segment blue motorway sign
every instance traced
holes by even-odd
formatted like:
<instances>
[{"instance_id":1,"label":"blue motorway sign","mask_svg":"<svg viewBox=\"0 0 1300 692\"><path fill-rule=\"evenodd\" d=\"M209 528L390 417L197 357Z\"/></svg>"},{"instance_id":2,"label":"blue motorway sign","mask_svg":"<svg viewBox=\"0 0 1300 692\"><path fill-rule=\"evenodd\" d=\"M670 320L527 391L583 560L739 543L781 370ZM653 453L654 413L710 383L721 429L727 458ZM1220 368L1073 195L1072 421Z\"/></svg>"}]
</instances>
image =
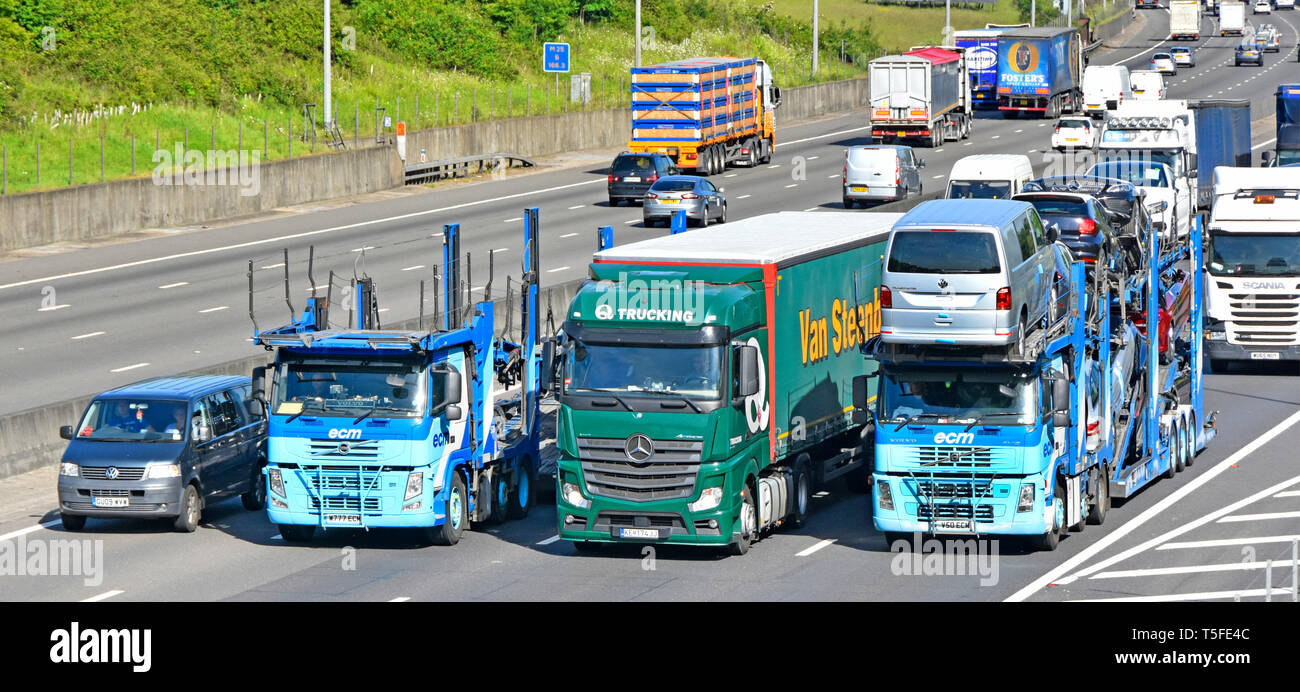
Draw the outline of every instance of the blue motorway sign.
<instances>
[{"instance_id":1,"label":"blue motorway sign","mask_svg":"<svg viewBox=\"0 0 1300 692\"><path fill-rule=\"evenodd\" d=\"M544 44L544 59L543 64L544 72L557 72L568 73L570 70L570 44L565 43L548 42Z\"/></svg>"}]
</instances>

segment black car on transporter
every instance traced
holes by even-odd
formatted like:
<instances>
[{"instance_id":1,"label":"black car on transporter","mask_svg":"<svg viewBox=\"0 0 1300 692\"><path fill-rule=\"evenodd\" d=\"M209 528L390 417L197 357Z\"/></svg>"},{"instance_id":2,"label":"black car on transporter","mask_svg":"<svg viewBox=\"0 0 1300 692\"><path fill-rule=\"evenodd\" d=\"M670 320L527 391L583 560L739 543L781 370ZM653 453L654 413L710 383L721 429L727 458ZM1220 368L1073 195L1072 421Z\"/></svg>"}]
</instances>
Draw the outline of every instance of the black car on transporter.
<instances>
[{"instance_id":1,"label":"black car on transporter","mask_svg":"<svg viewBox=\"0 0 1300 692\"><path fill-rule=\"evenodd\" d=\"M1059 229L1059 239L1070 248L1075 259L1091 264L1096 264L1099 252L1118 252L1116 269L1134 270L1144 265L1146 233L1149 224L1142 190L1123 180L1092 176L1055 176L1028 181L1015 199L1029 202L1035 206L1045 224L1056 224Z\"/></svg>"}]
</instances>

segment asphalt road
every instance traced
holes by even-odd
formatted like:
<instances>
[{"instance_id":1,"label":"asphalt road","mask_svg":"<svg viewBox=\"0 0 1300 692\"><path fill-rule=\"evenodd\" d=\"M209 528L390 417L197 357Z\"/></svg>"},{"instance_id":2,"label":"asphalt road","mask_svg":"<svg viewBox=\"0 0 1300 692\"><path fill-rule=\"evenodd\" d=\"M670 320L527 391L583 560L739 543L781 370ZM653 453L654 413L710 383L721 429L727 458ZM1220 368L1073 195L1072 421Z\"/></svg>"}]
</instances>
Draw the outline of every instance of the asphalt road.
<instances>
[{"instance_id":1,"label":"asphalt road","mask_svg":"<svg viewBox=\"0 0 1300 692\"><path fill-rule=\"evenodd\" d=\"M284 545L262 512L245 512L237 500L210 507L197 534L172 534L155 523L90 521L84 534L63 534L58 528L52 487L44 497L0 482L0 505L20 500L33 511L20 515L0 513L0 541L82 538L103 542L102 579L73 576L0 576L0 597L9 600L459 600L791 600L1069 600L1103 598L1262 598L1264 561L1290 556L1289 536L1300 534L1300 477L1291 462L1300 439L1300 390L1292 370L1262 366L1208 377L1206 408L1220 411L1218 437L1185 473L1160 481L1112 509L1105 525L1067 536L1055 553L1031 553L1000 543L995 559L969 564L966 574L930 575L926 566L892 552L871 526L870 502L836 482L817 495L806 527L775 532L742 558L725 558L718 552L670 547L611 546L599 554L583 555L555 538L554 508L542 503L529 518L469 532L456 548L427 548L403 532L331 532L308 546ZM250 354L244 272L250 254L261 267L276 264L282 246L304 261L306 243L317 244L318 265L350 273L354 248L369 246L365 262L394 318L415 315L414 277L435 260L439 224L460 221L471 253L504 247L497 267L518 266L521 207L542 206L544 281L555 282L581 276L598 225L615 225L617 243L666 232L639 227L639 209L605 207L601 175L592 168L555 171L194 233L10 262L0 286L0 311L11 323L2 340L0 411L96 390L142 376ZM838 177L843 146L864 140L861 114L785 128L773 166L728 172L724 178L733 218L774 211L839 207ZM1196 68L1182 71L1171 83L1171 97L1251 97L1255 116L1270 112L1275 84L1293 79L1296 51L1290 13L1271 17L1286 32L1281 55L1269 54L1264 69L1231 66L1232 38L1203 40ZM1040 168L1049 164L1047 122L982 118L971 141L923 152L927 187L943 185L943 175L958 157L973 153L1026 152ZM1145 28L1123 47L1097 59L1143 67L1167 27L1166 12L1147 12ZM258 305L267 323L286 312L271 271ZM41 288L54 285L61 308L40 313ZM382 281L418 264L407 287ZM1290 587L1290 568L1274 568L1273 585ZM293 264L297 293L305 295L301 264ZM142 362L151 365L113 374L112 369Z\"/></svg>"}]
</instances>

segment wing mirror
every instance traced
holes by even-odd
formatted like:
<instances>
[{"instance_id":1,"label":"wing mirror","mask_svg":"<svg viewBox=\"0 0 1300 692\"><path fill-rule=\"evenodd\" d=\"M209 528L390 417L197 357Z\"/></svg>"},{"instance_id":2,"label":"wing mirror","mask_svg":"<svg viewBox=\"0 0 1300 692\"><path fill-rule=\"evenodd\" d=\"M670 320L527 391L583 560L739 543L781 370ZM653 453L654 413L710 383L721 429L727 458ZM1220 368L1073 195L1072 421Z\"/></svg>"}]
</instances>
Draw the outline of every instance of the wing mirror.
<instances>
[{"instance_id":1,"label":"wing mirror","mask_svg":"<svg viewBox=\"0 0 1300 692\"><path fill-rule=\"evenodd\" d=\"M738 378L738 396L742 398L758 394L760 386L759 375L759 353L757 347L747 345L739 347L736 351Z\"/></svg>"},{"instance_id":2,"label":"wing mirror","mask_svg":"<svg viewBox=\"0 0 1300 692\"><path fill-rule=\"evenodd\" d=\"M554 388L555 380L555 365L556 345L553 338L544 339L542 346L541 371L539 379L539 383L543 393L548 393Z\"/></svg>"},{"instance_id":3,"label":"wing mirror","mask_svg":"<svg viewBox=\"0 0 1300 692\"><path fill-rule=\"evenodd\" d=\"M1053 413L1053 424L1057 427L1068 427L1070 423L1070 381L1062 376L1058 376L1052 381Z\"/></svg>"},{"instance_id":4,"label":"wing mirror","mask_svg":"<svg viewBox=\"0 0 1300 692\"><path fill-rule=\"evenodd\" d=\"M69 425L65 425L60 427L59 432L61 438L67 440L72 440L74 437L74 430L73 426Z\"/></svg>"},{"instance_id":5,"label":"wing mirror","mask_svg":"<svg viewBox=\"0 0 1300 692\"><path fill-rule=\"evenodd\" d=\"M266 366L259 366L252 369L251 386L251 398L258 401L265 401Z\"/></svg>"},{"instance_id":6,"label":"wing mirror","mask_svg":"<svg viewBox=\"0 0 1300 692\"><path fill-rule=\"evenodd\" d=\"M865 425L873 421L873 417L870 407L870 395L871 385L876 376L875 374L854 376L852 383L853 390L852 394L853 408L851 418L854 425Z\"/></svg>"},{"instance_id":7,"label":"wing mirror","mask_svg":"<svg viewBox=\"0 0 1300 692\"><path fill-rule=\"evenodd\" d=\"M927 166L924 159L918 159L917 162L917 168L919 169L923 169Z\"/></svg>"},{"instance_id":8,"label":"wing mirror","mask_svg":"<svg viewBox=\"0 0 1300 692\"><path fill-rule=\"evenodd\" d=\"M1261 167L1271 167L1275 165L1274 156L1274 152L1270 150L1266 150L1261 155Z\"/></svg>"},{"instance_id":9,"label":"wing mirror","mask_svg":"<svg viewBox=\"0 0 1300 692\"><path fill-rule=\"evenodd\" d=\"M1060 238L1060 228L1058 223L1050 223L1047 228L1047 238L1049 243L1054 243Z\"/></svg>"}]
</instances>

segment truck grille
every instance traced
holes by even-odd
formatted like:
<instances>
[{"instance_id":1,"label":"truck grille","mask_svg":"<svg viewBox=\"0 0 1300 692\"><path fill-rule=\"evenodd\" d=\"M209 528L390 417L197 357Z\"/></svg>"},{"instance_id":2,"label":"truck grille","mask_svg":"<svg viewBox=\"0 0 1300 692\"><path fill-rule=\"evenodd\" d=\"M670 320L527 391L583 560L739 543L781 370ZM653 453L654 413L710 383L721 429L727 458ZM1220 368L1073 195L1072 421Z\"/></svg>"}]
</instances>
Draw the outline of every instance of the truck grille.
<instances>
[{"instance_id":1,"label":"truck grille","mask_svg":"<svg viewBox=\"0 0 1300 692\"><path fill-rule=\"evenodd\" d=\"M1227 325L1231 342L1241 344L1288 345L1300 343L1300 294L1259 294L1229 293L1230 320Z\"/></svg>"},{"instance_id":2,"label":"truck grille","mask_svg":"<svg viewBox=\"0 0 1300 692\"><path fill-rule=\"evenodd\" d=\"M1015 461L1009 450L970 446L954 447L920 446L904 451L901 456L901 462L933 468L952 468L956 467L973 468L992 468L1004 466Z\"/></svg>"},{"instance_id":3,"label":"truck grille","mask_svg":"<svg viewBox=\"0 0 1300 692\"><path fill-rule=\"evenodd\" d=\"M111 480L120 481L136 481L142 479L145 469L144 467L117 467L117 477ZM110 480L107 475L107 469L111 467L103 467L81 466L80 471L81 477L88 480Z\"/></svg>"},{"instance_id":4,"label":"truck grille","mask_svg":"<svg viewBox=\"0 0 1300 692\"><path fill-rule=\"evenodd\" d=\"M988 523L993 521L993 507L989 505L949 504L932 505L928 504L919 504L917 510L917 518L921 520L940 519L967 519L974 518L977 522Z\"/></svg>"},{"instance_id":5,"label":"truck grille","mask_svg":"<svg viewBox=\"0 0 1300 692\"><path fill-rule=\"evenodd\" d=\"M916 487L918 496L927 499L944 499L982 497L991 497L993 492L991 482L975 482L919 481Z\"/></svg>"},{"instance_id":6,"label":"truck grille","mask_svg":"<svg viewBox=\"0 0 1300 692\"><path fill-rule=\"evenodd\" d=\"M688 498L693 494L702 452L703 443L699 441L651 440L653 454L644 462L633 462L625 452L626 438L579 438L579 455L588 489L595 495L640 502Z\"/></svg>"},{"instance_id":7,"label":"truck grille","mask_svg":"<svg viewBox=\"0 0 1300 692\"><path fill-rule=\"evenodd\" d=\"M327 497L323 498L325 511L342 511L376 513L380 511L381 506L379 498L367 498L363 499L355 497ZM311 501L311 508L317 511L321 510L321 498L313 497Z\"/></svg>"},{"instance_id":8,"label":"truck grille","mask_svg":"<svg viewBox=\"0 0 1300 692\"><path fill-rule=\"evenodd\" d=\"M379 459L380 445L378 440L362 441L346 441L322 439L311 439L307 446L307 454L314 460L359 463ZM341 451L343 443L347 445L348 452L344 455Z\"/></svg>"},{"instance_id":9,"label":"truck grille","mask_svg":"<svg viewBox=\"0 0 1300 692\"><path fill-rule=\"evenodd\" d=\"M314 491L345 491L378 490L380 486L380 475L376 472L363 472L359 474L355 471L345 472L322 473L318 475L311 471L306 471L302 476L308 488Z\"/></svg>"}]
</instances>

